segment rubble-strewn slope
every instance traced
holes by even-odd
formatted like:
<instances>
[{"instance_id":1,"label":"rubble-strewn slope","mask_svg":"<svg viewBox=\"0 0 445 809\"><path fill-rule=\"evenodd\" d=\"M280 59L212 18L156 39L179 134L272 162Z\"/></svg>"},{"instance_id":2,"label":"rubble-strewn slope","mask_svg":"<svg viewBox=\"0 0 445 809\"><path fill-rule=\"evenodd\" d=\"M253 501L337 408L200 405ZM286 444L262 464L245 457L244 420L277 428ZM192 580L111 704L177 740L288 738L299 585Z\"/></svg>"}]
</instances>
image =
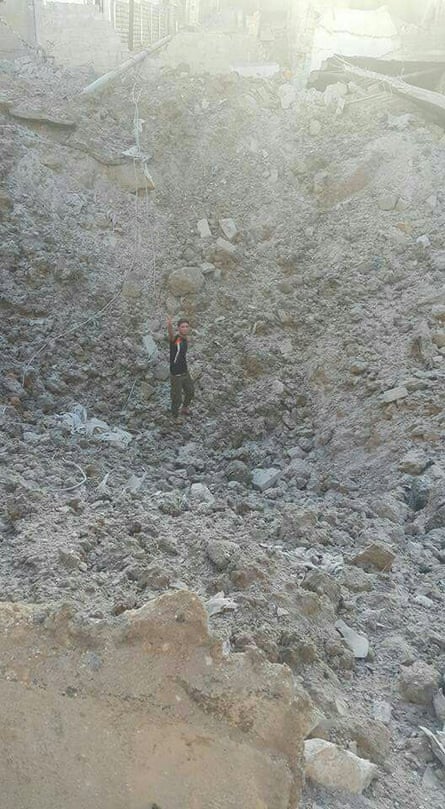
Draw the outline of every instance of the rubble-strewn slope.
<instances>
[{"instance_id":1,"label":"rubble-strewn slope","mask_svg":"<svg viewBox=\"0 0 445 809\"><path fill-rule=\"evenodd\" d=\"M149 66L97 100L80 101L74 97L84 78L22 61L1 82L1 92L24 109L37 105L78 122L74 131L16 119L1 101L1 394L0 486L2 491L0 599L16 601L72 601L81 616L100 618L138 606L167 589L188 587L208 599L222 591L237 607L212 616L212 627L235 651L257 646L270 661L287 662L321 710L316 735L346 745L379 765L379 777L362 797L351 798L308 790L304 806L418 809L443 805L443 774L432 771L433 754L418 727L440 728L430 700L445 670L443 624L445 534L443 440L445 292L443 243L445 170L443 132L401 100L364 100L352 85L343 116L315 90L300 95L289 109L281 109L277 82L248 81L234 76L204 77ZM164 359L166 310L191 317L194 333L191 349L198 389L194 418L179 427L170 424ZM114 161L134 144L134 123L157 190L132 196L112 172ZM203 269L204 282L196 294L179 295L170 273L185 266ZM357 660L334 626L339 618L370 640L369 657ZM238 232L231 247L219 242L221 218L233 218ZM274 470L263 491L251 483L257 469ZM421 666L419 691L399 687L400 673L415 679ZM213 236L200 239L196 221L207 218ZM142 337L153 337L161 354L149 357ZM395 558L381 565L381 547ZM126 185L137 170L129 161ZM371 556L354 558L370 545Z\"/></svg>"}]
</instances>

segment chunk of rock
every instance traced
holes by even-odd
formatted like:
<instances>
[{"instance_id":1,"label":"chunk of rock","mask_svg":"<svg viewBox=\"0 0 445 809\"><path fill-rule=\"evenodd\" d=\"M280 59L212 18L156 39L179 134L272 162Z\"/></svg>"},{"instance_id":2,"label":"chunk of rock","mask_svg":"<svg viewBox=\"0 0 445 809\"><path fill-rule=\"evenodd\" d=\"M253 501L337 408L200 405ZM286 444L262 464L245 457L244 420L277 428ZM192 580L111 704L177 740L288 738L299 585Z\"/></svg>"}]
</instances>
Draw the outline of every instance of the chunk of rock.
<instances>
[{"instance_id":1,"label":"chunk of rock","mask_svg":"<svg viewBox=\"0 0 445 809\"><path fill-rule=\"evenodd\" d=\"M380 543L375 542L351 558L350 564L363 568L366 572L376 570L385 572L391 570L394 561L396 557L395 553L387 546Z\"/></svg>"},{"instance_id":2,"label":"chunk of rock","mask_svg":"<svg viewBox=\"0 0 445 809\"><path fill-rule=\"evenodd\" d=\"M387 404L395 402L407 397L409 393L406 387L400 386L395 388L387 390L382 394L380 398L382 403Z\"/></svg>"},{"instance_id":3,"label":"chunk of rock","mask_svg":"<svg viewBox=\"0 0 445 809\"><path fill-rule=\"evenodd\" d=\"M318 136L321 132L322 128L321 122L317 119L312 119L309 124L309 134L314 137Z\"/></svg>"},{"instance_id":4,"label":"chunk of rock","mask_svg":"<svg viewBox=\"0 0 445 809\"><path fill-rule=\"evenodd\" d=\"M437 717L442 723L445 723L445 697L443 691L439 690L434 696L433 700L434 710Z\"/></svg>"},{"instance_id":5,"label":"chunk of rock","mask_svg":"<svg viewBox=\"0 0 445 809\"><path fill-rule=\"evenodd\" d=\"M111 181L119 186L124 190L133 193L146 190L154 190L155 186L154 182L145 165L141 163L136 163L135 165L133 161L130 163L126 163L115 165L107 166L106 170L108 176Z\"/></svg>"},{"instance_id":6,"label":"chunk of rock","mask_svg":"<svg viewBox=\"0 0 445 809\"><path fill-rule=\"evenodd\" d=\"M219 224L224 237L230 242L234 241L238 234L238 230L233 219L229 218L224 218L219 220Z\"/></svg>"},{"instance_id":7,"label":"chunk of rock","mask_svg":"<svg viewBox=\"0 0 445 809\"><path fill-rule=\"evenodd\" d=\"M228 540L211 540L207 546L207 555L216 567L217 569L221 571L227 568L230 563L238 558L240 554L240 548L236 543Z\"/></svg>"},{"instance_id":8,"label":"chunk of rock","mask_svg":"<svg viewBox=\"0 0 445 809\"><path fill-rule=\"evenodd\" d=\"M73 571L79 568L79 564L81 563L81 559L78 554L71 551L67 551L60 548L58 552L59 559L62 565L68 570Z\"/></svg>"},{"instance_id":9,"label":"chunk of rock","mask_svg":"<svg viewBox=\"0 0 445 809\"><path fill-rule=\"evenodd\" d=\"M185 267L174 271L169 275L168 284L170 290L174 295L179 296L190 294L195 294L202 288L205 279L201 269L194 267Z\"/></svg>"},{"instance_id":10,"label":"chunk of rock","mask_svg":"<svg viewBox=\"0 0 445 809\"><path fill-rule=\"evenodd\" d=\"M394 194L388 193L380 196L377 203L379 208L384 211L391 211L395 209L398 201L398 196Z\"/></svg>"},{"instance_id":11,"label":"chunk of rock","mask_svg":"<svg viewBox=\"0 0 445 809\"><path fill-rule=\"evenodd\" d=\"M445 271L445 250L432 253L431 257L431 261L433 268L437 271Z\"/></svg>"},{"instance_id":12,"label":"chunk of rock","mask_svg":"<svg viewBox=\"0 0 445 809\"><path fill-rule=\"evenodd\" d=\"M431 313L434 318L442 322L445 322L445 305L441 304L437 304L432 307Z\"/></svg>"},{"instance_id":13,"label":"chunk of rock","mask_svg":"<svg viewBox=\"0 0 445 809\"><path fill-rule=\"evenodd\" d=\"M216 247L217 253L221 254L224 256L234 258L236 251L236 247L231 242L226 239L219 237L216 241Z\"/></svg>"},{"instance_id":14,"label":"chunk of rock","mask_svg":"<svg viewBox=\"0 0 445 809\"><path fill-rule=\"evenodd\" d=\"M324 739L331 742L344 744L354 742L357 746L358 755L371 761L376 764L385 765L390 754L391 742L391 735L386 725L379 721L363 716L345 716L323 717L309 735L314 738Z\"/></svg>"},{"instance_id":15,"label":"chunk of rock","mask_svg":"<svg viewBox=\"0 0 445 809\"><path fill-rule=\"evenodd\" d=\"M302 584L303 588L327 597L336 608L340 602L341 594L341 590L340 586L334 577L323 571L311 570L306 576Z\"/></svg>"},{"instance_id":16,"label":"chunk of rock","mask_svg":"<svg viewBox=\"0 0 445 809\"><path fill-rule=\"evenodd\" d=\"M302 787L303 741L313 723L312 703L286 666L272 664L249 653L223 655L222 644L209 633L206 612L199 598L186 590L160 596L137 610L128 610L112 620L79 624L66 607L50 610L38 608L5 603L0 604L0 655L6 673L0 676L2 718L8 728L8 738L1 739L0 776L2 787L2 806L36 809L62 806L66 809L108 809L112 806L177 807L244 809L299 805ZM29 789L38 772L42 776L38 789ZM85 776L85 755L92 780ZM9 762L21 760L19 771ZM69 745L61 744L61 738L69 738Z\"/></svg>"},{"instance_id":17,"label":"chunk of rock","mask_svg":"<svg viewBox=\"0 0 445 809\"><path fill-rule=\"evenodd\" d=\"M273 487L275 483L279 480L282 474L282 470L277 468L257 468L253 470L252 477L252 484L254 488L260 491L264 491L269 488Z\"/></svg>"},{"instance_id":18,"label":"chunk of rock","mask_svg":"<svg viewBox=\"0 0 445 809\"><path fill-rule=\"evenodd\" d=\"M4 190L0 190L0 212L7 212L13 209L13 202L8 193Z\"/></svg>"},{"instance_id":19,"label":"chunk of rock","mask_svg":"<svg viewBox=\"0 0 445 809\"><path fill-rule=\"evenodd\" d=\"M248 485L252 482L252 473L247 464L242 461L238 460L232 460L228 465L226 469L226 476L228 480L235 481Z\"/></svg>"},{"instance_id":20,"label":"chunk of rock","mask_svg":"<svg viewBox=\"0 0 445 809\"><path fill-rule=\"evenodd\" d=\"M433 343L439 348L444 348L445 346L445 330L439 330L434 333L432 339Z\"/></svg>"},{"instance_id":21,"label":"chunk of rock","mask_svg":"<svg viewBox=\"0 0 445 809\"><path fill-rule=\"evenodd\" d=\"M296 479L304 483L308 481L310 477L312 469L310 463L302 459L294 458L290 463L286 469L285 474L286 478L291 479Z\"/></svg>"},{"instance_id":22,"label":"chunk of rock","mask_svg":"<svg viewBox=\"0 0 445 809\"><path fill-rule=\"evenodd\" d=\"M191 485L190 495L190 499L195 502L208 504L212 504L215 502L215 498L206 485L198 482Z\"/></svg>"},{"instance_id":23,"label":"chunk of rock","mask_svg":"<svg viewBox=\"0 0 445 809\"><path fill-rule=\"evenodd\" d=\"M417 660L412 666L402 669L399 681L399 689L402 697L407 701L416 704L428 706L432 704L433 698L439 687L440 677L436 669L432 666Z\"/></svg>"},{"instance_id":24,"label":"chunk of rock","mask_svg":"<svg viewBox=\"0 0 445 809\"><path fill-rule=\"evenodd\" d=\"M399 470L404 473L410 475L420 475L428 465L429 462L427 457L423 452L416 450L411 450L403 456L399 464Z\"/></svg>"},{"instance_id":25,"label":"chunk of rock","mask_svg":"<svg viewBox=\"0 0 445 809\"><path fill-rule=\"evenodd\" d=\"M361 758L350 752L339 747L335 744L321 739L308 739L304 745L305 765L306 775L313 781L327 788L340 790L360 795L370 784L377 774L377 766L369 761Z\"/></svg>"},{"instance_id":26,"label":"chunk of rock","mask_svg":"<svg viewBox=\"0 0 445 809\"><path fill-rule=\"evenodd\" d=\"M348 647L353 652L355 659L363 659L367 657L369 652L369 643L366 636L360 634L350 627L342 620L338 620L335 624L335 627Z\"/></svg>"}]
</instances>

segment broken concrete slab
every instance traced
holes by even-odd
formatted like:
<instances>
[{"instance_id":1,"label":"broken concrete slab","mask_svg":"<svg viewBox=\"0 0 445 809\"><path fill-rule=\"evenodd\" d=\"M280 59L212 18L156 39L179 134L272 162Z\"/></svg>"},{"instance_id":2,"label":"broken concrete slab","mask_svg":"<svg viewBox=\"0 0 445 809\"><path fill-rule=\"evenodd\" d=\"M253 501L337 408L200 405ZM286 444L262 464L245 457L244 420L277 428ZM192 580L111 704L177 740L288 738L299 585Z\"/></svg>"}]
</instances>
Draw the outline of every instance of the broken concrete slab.
<instances>
[{"instance_id":1,"label":"broken concrete slab","mask_svg":"<svg viewBox=\"0 0 445 809\"><path fill-rule=\"evenodd\" d=\"M305 742L304 748L306 771L306 775L315 782L327 788L336 789L356 794L361 794L376 776L378 771L377 766L369 761L361 758L333 743L320 739L310 739Z\"/></svg>"},{"instance_id":2,"label":"broken concrete slab","mask_svg":"<svg viewBox=\"0 0 445 809\"><path fill-rule=\"evenodd\" d=\"M358 67L344 60L339 58L339 62L343 67L346 73L363 79L376 81L380 85L384 85L389 89L400 95L404 96L435 113L443 121L445 121L445 95L425 88L410 84L401 79L373 71Z\"/></svg>"},{"instance_id":3,"label":"broken concrete slab","mask_svg":"<svg viewBox=\"0 0 445 809\"><path fill-rule=\"evenodd\" d=\"M107 621L79 622L69 607L52 608L3 603L0 608L0 648L2 663L0 686L4 722L9 731L0 738L0 775L4 805L40 809L109 809L117 805L132 809L156 805L166 809L188 806L205 809L217 802L229 809L256 809L260 806L281 809L298 804L301 792L303 739L311 726L312 704L304 691L295 685L288 667L271 664L252 653L224 656L221 643L209 634L205 609L197 596L185 590L163 596L136 610Z\"/></svg>"}]
</instances>

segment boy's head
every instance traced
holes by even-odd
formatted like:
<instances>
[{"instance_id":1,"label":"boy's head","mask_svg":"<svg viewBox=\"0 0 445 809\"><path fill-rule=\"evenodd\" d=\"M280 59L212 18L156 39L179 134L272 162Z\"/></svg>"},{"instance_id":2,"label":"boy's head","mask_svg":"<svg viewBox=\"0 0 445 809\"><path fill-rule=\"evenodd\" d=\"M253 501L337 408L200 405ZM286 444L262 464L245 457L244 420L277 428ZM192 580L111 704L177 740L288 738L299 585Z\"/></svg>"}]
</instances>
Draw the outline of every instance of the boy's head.
<instances>
[{"instance_id":1,"label":"boy's head","mask_svg":"<svg viewBox=\"0 0 445 809\"><path fill-rule=\"evenodd\" d=\"M178 322L177 326L179 335L184 336L188 334L190 326L188 319L184 318L181 318Z\"/></svg>"}]
</instances>

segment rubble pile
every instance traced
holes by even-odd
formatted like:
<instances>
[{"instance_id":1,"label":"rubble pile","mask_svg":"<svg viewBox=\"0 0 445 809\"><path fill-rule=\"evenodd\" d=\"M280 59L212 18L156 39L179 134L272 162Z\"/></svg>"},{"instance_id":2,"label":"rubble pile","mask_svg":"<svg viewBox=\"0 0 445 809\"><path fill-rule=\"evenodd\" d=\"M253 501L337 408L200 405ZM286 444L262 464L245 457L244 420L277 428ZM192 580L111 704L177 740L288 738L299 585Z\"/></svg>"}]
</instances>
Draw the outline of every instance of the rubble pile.
<instances>
[{"instance_id":1,"label":"rubble pile","mask_svg":"<svg viewBox=\"0 0 445 809\"><path fill-rule=\"evenodd\" d=\"M206 604L210 628L227 653L247 652L270 664L286 664L314 707L305 745L307 782L300 809L434 809L443 806L445 772L440 757L445 669L444 612L445 511L444 418L445 342L445 185L445 132L410 101L352 82L292 93L279 76L266 80L227 75L195 75L186 64L174 69L153 61L94 99L78 97L87 76L42 64L30 57L0 66L0 193L2 333L0 339L0 601L53 605L69 602L79 622L103 624L172 591L191 590ZM170 419L165 314L191 318L191 355L198 393L192 417L177 426Z\"/></svg>"}]
</instances>

